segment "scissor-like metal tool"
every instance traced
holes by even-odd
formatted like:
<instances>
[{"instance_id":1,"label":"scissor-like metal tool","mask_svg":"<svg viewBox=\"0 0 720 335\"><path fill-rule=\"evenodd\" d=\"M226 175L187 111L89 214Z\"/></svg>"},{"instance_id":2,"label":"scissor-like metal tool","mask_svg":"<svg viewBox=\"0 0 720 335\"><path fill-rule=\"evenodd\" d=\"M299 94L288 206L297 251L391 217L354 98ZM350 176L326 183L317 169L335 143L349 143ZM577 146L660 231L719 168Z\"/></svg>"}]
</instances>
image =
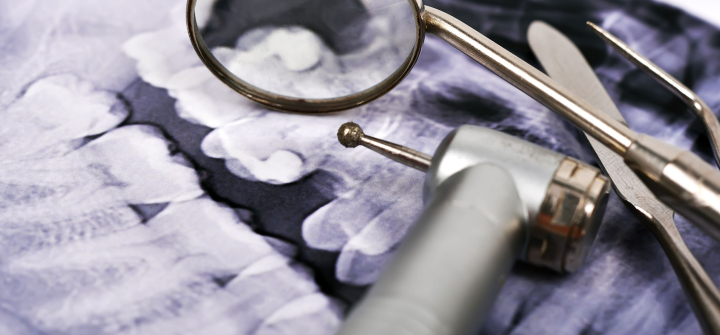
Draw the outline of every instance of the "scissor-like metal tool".
<instances>
[{"instance_id":1,"label":"scissor-like metal tool","mask_svg":"<svg viewBox=\"0 0 720 335\"><path fill-rule=\"evenodd\" d=\"M626 205L653 233L665 251L678 277L702 328L706 334L720 334L720 292L685 244L673 220L673 211L659 200L623 161L622 157L588 135L587 137L597 156L603 169L612 180L615 191ZM586 101L625 126L626 122L590 66L576 46L560 32L545 23L536 21L529 27L528 38L532 49L550 77ZM716 118L698 96L648 60L633 51L629 47L607 32L591 24L594 29L608 42L683 98L700 116L707 125L715 153L718 158L717 144L720 127Z\"/></svg>"}]
</instances>

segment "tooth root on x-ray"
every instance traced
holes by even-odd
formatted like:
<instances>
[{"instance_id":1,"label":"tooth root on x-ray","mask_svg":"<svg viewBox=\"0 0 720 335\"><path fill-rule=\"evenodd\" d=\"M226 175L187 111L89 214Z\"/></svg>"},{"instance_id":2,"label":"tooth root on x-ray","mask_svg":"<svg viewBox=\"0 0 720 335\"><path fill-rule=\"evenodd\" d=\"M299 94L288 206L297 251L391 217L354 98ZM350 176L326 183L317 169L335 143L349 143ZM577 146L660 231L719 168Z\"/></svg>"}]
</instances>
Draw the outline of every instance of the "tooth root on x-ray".
<instances>
[{"instance_id":1,"label":"tooth root on x-ray","mask_svg":"<svg viewBox=\"0 0 720 335\"><path fill-rule=\"evenodd\" d=\"M70 245L51 251L14 259L4 273L8 283L0 293L3 299L12 303L28 318L50 329L73 331L94 323L98 329L118 331L132 329L165 333L178 329L197 329L200 333L206 327L222 333L245 333L262 325L268 327L281 322L300 322L319 331L336 327L339 322L338 307L318 292L311 276L301 269L288 266L288 260L273 250L264 239L237 222L231 210L222 208L206 198L172 205L145 225L139 225L120 233ZM292 309L301 297L311 297L315 308L303 313L293 313L283 316L283 306ZM212 279L229 273L239 274L221 287ZM215 322L232 315L235 321L218 330ZM191 317L204 305L211 314ZM254 267L272 259L277 259L273 266ZM32 308L26 310L20 307L32 301ZM73 300L57 299L72 294ZM65 306L58 309L57 302ZM233 311L245 311L237 315Z\"/></svg>"},{"instance_id":2,"label":"tooth root on x-ray","mask_svg":"<svg viewBox=\"0 0 720 335\"><path fill-rule=\"evenodd\" d=\"M48 222L31 225L2 221L3 246L12 248L31 240L34 247L4 253L3 266L0 270L6 280L0 295L22 318L42 327L43 331L75 332L92 326L97 334L138 328L170 333L177 327L177 316L192 312L196 306L211 305L220 316L183 317L184 325L194 329L213 328L219 333L248 333L251 327L269 328L300 323L321 333L339 324L338 308L317 291L311 277L290 269L286 264L245 276L234 294L220 292L210 274L237 273L253 259L239 258L274 253L273 249L261 238L237 222L232 222L234 212L227 210L224 219L210 214L217 205L207 200L205 205L198 205L198 201L185 202L187 209L175 215L176 207L172 207L145 225L139 225L139 219L129 207L120 207L127 223L114 227L103 227L105 220L97 217L103 213L81 208L68 208L66 218L58 217L59 208L42 211L43 205L53 204L46 199L29 197L25 202L6 203L4 208L14 214L27 212L29 216L11 218L32 221L33 216ZM78 200L94 197L109 197L107 202L94 198L90 203L111 205L130 200L134 201L181 200L199 195L194 172L168 158L166 142L157 138L158 134L142 127L125 127L102 136L64 158L73 161L65 172L72 177L73 167L87 166L95 171L82 176L100 178L93 192L67 193ZM155 172L172 172L165 183L161 189L125 192L136 183L130 176L153 177L151 167L159 168ZM303 295L314 297L316 308L305 314L273 312L285 304L298 304L293 298ZM214 320L235 316L234 310L246 310L258 304L257 298L272 309L263 314L259 311L220 329ZM114 165L133 166L133 156L123 154L117 143L131 143L127 148L134 153L139 164L146 167L144 171L125 171L116 177ZM162 226L158 221L169 221L165 226L190 233L191 241L180 243L185 237L169 234L145 233ZM228 245L217 240L221 237L231 240L240 250L224 250L216 247ZM225 227L211 235L207 223L224 221ZM62 182L62 173L54 173L46 182ZM185 246L211 248L197 251L176 249ZM267 282L284 277L288 278L268 287ZM158 162L151 164L143 163L163 157ZM63 301L73 294L72 304ZM119 154L111 159L106 155L112 152ZM193 212L202 216L192 221ZM287 296L291 290L298 290L296 295ZM141 180L139 185L154 185ZM298 280L308 283L298 287ZM102 162L101 169L93 161ZM79 187L88 185L68 183ZM116 223L118 216L108 223ZM191 174L191 179L181 176ZM36 210L46 215L36 215Z\"/></svg>"}]
</instances>

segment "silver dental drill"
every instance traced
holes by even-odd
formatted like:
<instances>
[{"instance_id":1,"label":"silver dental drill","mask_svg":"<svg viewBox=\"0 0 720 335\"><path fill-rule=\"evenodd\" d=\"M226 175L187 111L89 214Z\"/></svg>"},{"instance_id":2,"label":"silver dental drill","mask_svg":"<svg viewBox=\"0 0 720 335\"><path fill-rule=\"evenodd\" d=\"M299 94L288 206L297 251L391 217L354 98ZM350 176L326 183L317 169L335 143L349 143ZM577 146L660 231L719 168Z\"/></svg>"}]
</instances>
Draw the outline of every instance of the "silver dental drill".
<instances>
[{"instance_id":1,"label":"silver dental drill","mask_svg":"<svg viewBox=\"0 0 720 335\"><path fill-rule=\"evenodd\" d=\"M394 160L427 173L424 190L425 210L380 278L351 313L338 335L409 335L466 334L475 329L488 313L513 263L518 259L560 272L572 272L578 269L589 252L607 203L610 182L594 167L533 144L491 129L465 125L451 132L441 143L432 157L408 148L365 135L357 124L348 122L338 130L338 139L346 147L364 146Z\"/></svg>"}]
</instances>

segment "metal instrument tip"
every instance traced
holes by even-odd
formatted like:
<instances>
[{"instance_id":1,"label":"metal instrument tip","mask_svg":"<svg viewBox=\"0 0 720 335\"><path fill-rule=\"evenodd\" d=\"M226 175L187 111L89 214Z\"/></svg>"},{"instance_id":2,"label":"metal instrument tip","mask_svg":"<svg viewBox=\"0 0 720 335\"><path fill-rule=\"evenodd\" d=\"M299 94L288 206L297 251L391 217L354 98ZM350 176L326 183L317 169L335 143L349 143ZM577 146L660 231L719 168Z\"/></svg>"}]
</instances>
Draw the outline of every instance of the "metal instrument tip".
<instances>
[{"instance_id":1,"label":"metal instrument tip","mask_svg":"<svg viewBox=\"0 0 720 335\"><path fill-rule=\"evenodd\" d=\"M586 24L598 35L602 38L608 43L610 44L614 44L612 38L613 37L615 36L610 35L607 31L594 23L590 21L587 21Z\"/></svg>"},{"instance_id":2,"label":"metal instrument tip","mask_svg":"<svg viewBox=\"0 0 720 335\"><path fill-rule=\"evenodd\" d=\"M362 128L357 124L353 122L347 122L340 127L337 133L338 140L341 144L347 148L353 148L359 146L361 140L364 135Z\"/></svg>"},{"instance_id":3,"label":"metal instrument tip","mask_svg":"<svg viewBox=\"0 0 720 335\"><path fill-rule=\"evenodd\" d=\"M428 170L431 163L432 157L428 155L403 146L382 140L371 136L365 135L361 127L357 124L353 122L347 122L340 127L337 134L338 140L342 145L348 148L353 148L361 145L393 160L408 166L424 172Z\"/></svg>"}]
</instances>

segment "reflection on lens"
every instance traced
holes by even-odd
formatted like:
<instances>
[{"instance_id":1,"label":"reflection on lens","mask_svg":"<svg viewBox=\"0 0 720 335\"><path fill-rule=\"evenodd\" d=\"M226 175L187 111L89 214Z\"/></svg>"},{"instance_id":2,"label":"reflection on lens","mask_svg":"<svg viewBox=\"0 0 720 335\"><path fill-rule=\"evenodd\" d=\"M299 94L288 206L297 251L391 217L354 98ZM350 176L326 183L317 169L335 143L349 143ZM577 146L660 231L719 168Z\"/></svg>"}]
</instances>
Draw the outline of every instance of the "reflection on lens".
<instances>
[{"instance_id":1,"label":"reflection on lens","mask_svg":"<svg viewBox=\"0 0 720 335\"><path fill-rule=\"evenodd\" d=\"M331 99L358 93L374 86L391 76L410 57L416 42L416 23L411 4L406 0L198 0L196 6L197 18L203 40L217 60L229 71L246 83L272 93L298 99Z\"/></svg>"}]
</instances>

